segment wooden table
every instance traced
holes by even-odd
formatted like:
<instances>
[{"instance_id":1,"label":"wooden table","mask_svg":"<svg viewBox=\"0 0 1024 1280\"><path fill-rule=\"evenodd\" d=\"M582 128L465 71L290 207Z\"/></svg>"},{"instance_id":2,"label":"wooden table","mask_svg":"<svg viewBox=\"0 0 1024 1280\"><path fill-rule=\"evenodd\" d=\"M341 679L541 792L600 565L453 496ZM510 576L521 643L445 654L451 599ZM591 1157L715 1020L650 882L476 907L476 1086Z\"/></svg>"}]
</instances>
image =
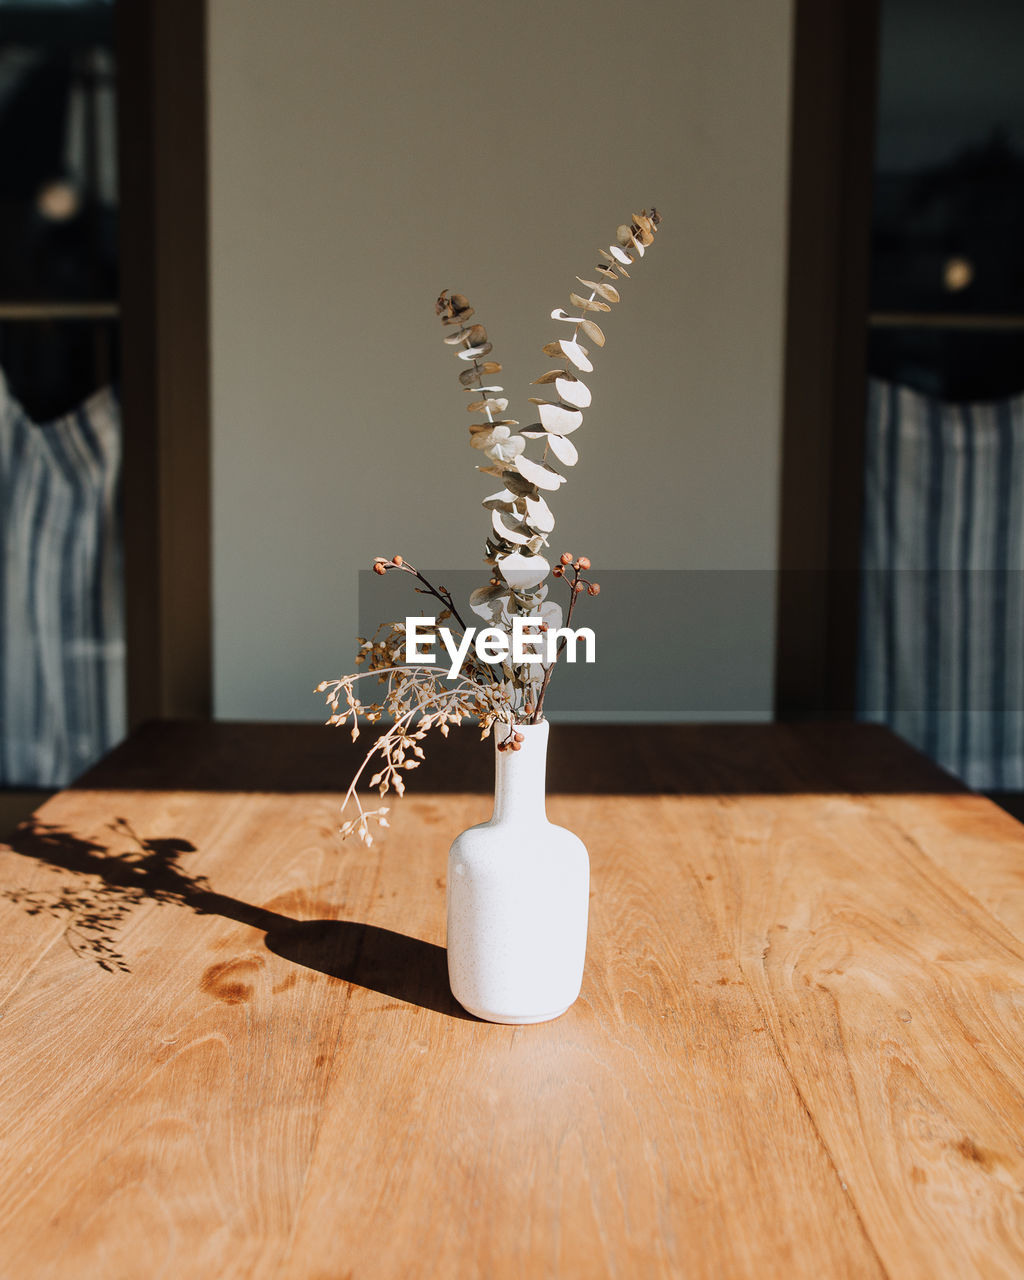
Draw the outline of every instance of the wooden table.
<instances>
[{"instance_id":1,"label":"wooden table","mask_svg":"<svg viewBox=\"0 0 1024 1280\"><path fill-rule=\"evenodd\" d=\"M562 1020L529 1028L488 1025L462 1014L447 992L443 947L445 854L454 833L489 814L490 747L471 734L436 747L373 850L335 840L337 798L355 755L345 734L319 727L166 725L146 728L74 788L55 796L0 856L0 1277L190 1278L567 1277L1005 1278L1024 1276L1024 828L985 799L969 794L881 729L862 727L554 728L549 814L586 840L593 864L591 938L582 998Z\"/></svg>"}]
</instances>

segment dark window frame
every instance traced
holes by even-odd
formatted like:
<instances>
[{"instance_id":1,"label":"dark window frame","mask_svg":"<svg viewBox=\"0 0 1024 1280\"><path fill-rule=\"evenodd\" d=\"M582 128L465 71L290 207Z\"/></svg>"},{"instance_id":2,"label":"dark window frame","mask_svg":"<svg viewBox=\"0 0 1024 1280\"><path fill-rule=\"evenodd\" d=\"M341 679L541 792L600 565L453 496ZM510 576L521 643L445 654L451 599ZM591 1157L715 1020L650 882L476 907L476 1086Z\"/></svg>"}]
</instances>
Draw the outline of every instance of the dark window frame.
<instances>
[{"instance_id":1,"label":"dark window frame","mask_svg":"<svg viewBox=\"0 0 1024 1280\"><path fill-rule=\"evenodd\" d=\"M779 719L851 718L855 708L859 579L865 427L868 278L878 62L879 0L796 0L794 12L790 192L776 636L775 711Z\"/></svg>"},{"instance_id":2,"label":"dark window frame","mask_svg":"<svg viewBox=\"0 0 1024 1280\"><path fill-rule=\"evenodd\" d=\"M210 556L210 411L206 43L205 0L119 0L116 17L119 101L122 387L124 418L123 512L124 516L128 720L131 728L148 719L211 716L212 703Z\"/></svg>"}]
</instances>

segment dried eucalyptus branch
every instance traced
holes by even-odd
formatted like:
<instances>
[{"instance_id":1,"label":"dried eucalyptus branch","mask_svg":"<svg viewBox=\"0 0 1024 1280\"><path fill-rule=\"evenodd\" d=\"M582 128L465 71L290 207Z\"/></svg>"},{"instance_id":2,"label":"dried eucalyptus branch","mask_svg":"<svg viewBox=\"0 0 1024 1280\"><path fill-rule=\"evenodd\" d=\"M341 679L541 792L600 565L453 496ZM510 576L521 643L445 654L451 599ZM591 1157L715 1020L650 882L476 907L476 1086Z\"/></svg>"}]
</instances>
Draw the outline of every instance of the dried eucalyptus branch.
<instances>
[{"instance_id":1,"label":"dried eucalyptus branch","mask_svg":"<svg viewBox=\"0 0 1024 1280\"><path fill-rule=\"evenodd\" d=\"M627 270L653 242L662 217L654 207L634 215L630 223L618 226L615 242L598 252L603 260L595 266L598 281L575 277L590 292L587 298L573 290L568 299L579 314L569 314L561 307L551 312L551 319L573 325L571 336L544 345L543 353L564 362L562 367L545 372L531 384L552 387L557 399L530 398L540 420L513 434L517 420L493 416L507 411L508 399L498 397L503 387L483 384L483 377L501 370L499 362L479 362L493 350L483 325L468 323L475 312L464 295L443 291L435 307L445 326L453 330L443 338L471 367L459 375L463 388L483 395L466 406L470 412L486 414L487 420L470 425L471 446L483 451L490 463L477 469L502 480L503 489L482 501L492 514L492 534L487 540L485 562L494 566L497 578L472 594L471 608L495 622L540 603L534 594L551 569L540 553L554 527L554 517L543 493L556 491L567 478L548 461L550 454L563 467L572 467L578 459L577 448L568 437L583 424L583 411L591 405L591 391L577 374L593 371L589 349L580 343L580 334L602 348L606 337L592 314L608 312L621 296L611 281L630 276ZM532 440L544 441L542 459L531 458L526 449Z\"/></svg>"}]
</instances>

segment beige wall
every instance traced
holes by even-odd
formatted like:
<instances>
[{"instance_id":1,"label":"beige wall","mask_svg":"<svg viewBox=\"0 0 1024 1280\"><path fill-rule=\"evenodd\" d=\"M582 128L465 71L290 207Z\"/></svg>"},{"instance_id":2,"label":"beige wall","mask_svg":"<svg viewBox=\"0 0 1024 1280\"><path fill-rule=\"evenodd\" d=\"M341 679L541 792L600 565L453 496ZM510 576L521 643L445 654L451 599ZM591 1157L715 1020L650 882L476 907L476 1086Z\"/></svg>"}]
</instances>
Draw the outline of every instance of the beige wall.
<instances>
[{"instance_id":1,"label":"beige wall","mask_svg":"<svg viewBox=\"0 0 1024 1280\"><path fill-rule=\"evenodd\" d=\"M605 0L448 4L392 0L366 5L327 0L214 0L209 9L216 712L221 717L321 718L315 681L351 669L358 571L375 554L403 553L429 566L473 568L487 528L479 504L490 482L476 475L454 357L440 342L432 301L444 286L469 294L506 367L502 380L526 419L527 383L548 366L538 347L558 334L548 315L596 259L595 249L634 208L657 203L665 220L651 255L624 285L592 377L594 404L576 437L582 458L553 504L558 521L554 540L604 567L772 568L775 556L779 454L791 0L678 0L631 7ZM772 593L761 592L745 623L744 704L722 712L766 713L771 698ZM736 663L735 634L721 651Z\"/></svg>"}]
</instances>

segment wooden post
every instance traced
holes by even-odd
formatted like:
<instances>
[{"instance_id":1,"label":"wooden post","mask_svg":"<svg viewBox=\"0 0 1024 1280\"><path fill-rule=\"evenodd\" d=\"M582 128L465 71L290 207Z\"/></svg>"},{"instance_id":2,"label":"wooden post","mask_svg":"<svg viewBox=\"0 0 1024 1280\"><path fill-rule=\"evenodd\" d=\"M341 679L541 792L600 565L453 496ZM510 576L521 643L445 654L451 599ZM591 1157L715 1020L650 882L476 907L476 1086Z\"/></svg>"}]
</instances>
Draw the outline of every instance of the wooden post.
<instances>
[{"instance_id":1,"label":"wooden post","mask_svg":"<svg viewBox=\"0 0 1024 1280\"><path fill-rule=\"evenodd\" d=\"M164 717L208 717L211 704L210 520L205 0L134 0L117 6L118 44L124 442L123 492L129 723Z\"/></svg>"},{"instance_id":2,"label":"wooden post","mask_svg":"<svg viewBox=\"0 0 1024 1280\"><path fill-rule=\"evenodd\" d=\"M854 710L866 375L866 332L877 69L878 0L795 0L789 242L776 666L776 713L780 718L849 717Z\"/></svg>"}]
</instances>

